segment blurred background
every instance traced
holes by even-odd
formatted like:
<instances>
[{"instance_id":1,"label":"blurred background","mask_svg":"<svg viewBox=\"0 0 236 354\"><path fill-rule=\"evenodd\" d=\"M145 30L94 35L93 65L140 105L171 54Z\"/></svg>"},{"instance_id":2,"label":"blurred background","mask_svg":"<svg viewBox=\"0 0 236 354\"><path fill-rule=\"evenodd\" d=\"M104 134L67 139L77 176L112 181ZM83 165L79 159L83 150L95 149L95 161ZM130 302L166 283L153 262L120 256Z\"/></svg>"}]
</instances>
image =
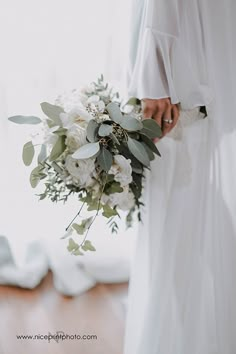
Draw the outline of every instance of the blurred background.
<instances>
[{"instance_id":1,"label":"blurred background","mask_svg":"<svg viewBox=\"0 0 236 354\"><path fill-rule=\"evenodd\" d=\"M89 83L103 73L106 80L125 94L125 72L129 38L130 0L85 0L20 0L1 0L0 23L0 43L1 47L0 64L0 161L1 165L0 188L0 354L22 354L43 353L58 354L67 352L80 354L121 354L123 337L129 275L136 234L136 227L128 231L122 223L118 235L111 235L104 221L99 219L91 230L90 237L98 252L81 257L70 256L66 249L67 243L61 239L67 225L80 207L74 198L66 205L54 204L46 200L39 202L35 190L31 189L28 179L31 169L24 166L21 158L22 148L32 130L22 126L18 126L8 122L7 117L18 114L27 115L40 115L40 102L47 101L53 103L58 95ZM60 334L65 339L42 339L42 335L50 335ZM31 335L35 338L16 338L22 335ZM73 335L86 336L81 339L72 338Z\"/></svg>"}]
</instances>

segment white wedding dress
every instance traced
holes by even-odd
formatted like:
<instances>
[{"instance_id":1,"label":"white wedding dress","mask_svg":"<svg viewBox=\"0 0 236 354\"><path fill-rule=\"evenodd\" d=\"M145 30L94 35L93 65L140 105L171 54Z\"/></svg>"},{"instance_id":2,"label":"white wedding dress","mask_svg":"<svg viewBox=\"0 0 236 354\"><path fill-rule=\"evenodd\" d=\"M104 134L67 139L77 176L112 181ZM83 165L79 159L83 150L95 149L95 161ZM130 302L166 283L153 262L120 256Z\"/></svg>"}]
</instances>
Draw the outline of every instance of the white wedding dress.
<instances>
[{"instance_id":1,"label":"white wedding dress","mask_svg":"<svg viewBox=\"0 0 236 354\"><path fill-rule=\"evenodd\" d=\"M177 130L157 143L163 157L153 162L151 172L147 174L145 197L145 207L143 220L137 240L131 275L125 341L124 354L236 354L236 185L235 181L236 169L236 24L235 20L236 8L236 0L134 0L133 22L130 67L129 71L130 95L142 98L152 98L171 97L173 103L181 102L183 108L190 111L182 112ZM207 106L208 116L205 120L199 116L197 106Z\"/></svg>"}]
</instances>

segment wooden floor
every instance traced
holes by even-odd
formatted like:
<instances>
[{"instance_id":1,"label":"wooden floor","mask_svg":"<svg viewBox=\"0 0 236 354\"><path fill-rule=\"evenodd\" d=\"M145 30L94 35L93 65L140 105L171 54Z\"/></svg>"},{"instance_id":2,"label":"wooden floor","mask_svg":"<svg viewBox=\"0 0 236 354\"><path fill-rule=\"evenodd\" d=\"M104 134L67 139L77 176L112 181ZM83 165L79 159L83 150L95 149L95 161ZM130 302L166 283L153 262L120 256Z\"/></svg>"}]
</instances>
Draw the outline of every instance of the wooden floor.
<instances>
[{"instance_id":1,"label":"wooden floor","mask_svg":"<svg viewBox=\"0 0 236 354\"><path fill-rule=\"evenodd\" d=\"M128 284L106 285L100 284L83 295L73 298L64 297L55 291L52 285L52 277L50 273L39 287L33 290L27 290L10 287L6 287L0 286L0 354L122 354L125 314L125 307L122 300L126 298ZM56 334L56 332L64 333L70 335L96 335L97 339L77 340L79 339L55 340L50 341L37 339L17 339L15 335L41 335Z\"/></svg>"}]
</instances>

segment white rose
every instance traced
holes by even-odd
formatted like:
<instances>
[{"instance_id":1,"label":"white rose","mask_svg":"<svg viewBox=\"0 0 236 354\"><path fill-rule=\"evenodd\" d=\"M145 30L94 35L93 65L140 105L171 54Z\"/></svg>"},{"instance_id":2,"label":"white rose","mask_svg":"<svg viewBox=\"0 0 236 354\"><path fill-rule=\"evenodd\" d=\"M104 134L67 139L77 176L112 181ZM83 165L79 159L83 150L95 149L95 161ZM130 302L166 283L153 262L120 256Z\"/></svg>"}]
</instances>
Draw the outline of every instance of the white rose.
<instances>
[{"instance_id":1,"label":"white rose","mask_svg":"<svg viewBox=\"0 0 236 354\"><path fill-rule=\"evenodd\" d=\"M74 124L67 132L66 144L71 152L74 152L82 146L86 144L86 129L83 128L77 124Z\"/></svg>"},{"instance_id":2,"label":"white rose","mask_svg":"<svg viewBox=\"0 0 236 354\"><path fill-rule=\"evenodd\" d=\"M112 208L114 208L116 206L120 209L124 211L128 211L129 210L135 205L135 201L133 193L129 191L129 187L128 186L123 188L123 192L119 193L110 194L110 195L103 194L101 200L101 201L103 204L107 204Z\"/></svg>"},{"instance_id":3,"label":"white rose","mask_svg":"<svg viewBox=\"0 0 236 354\"><path fill-rule=\"evenodd\" d=\"M113 174L114 176L115 181L119 182L120 183L122 187L129 185L132 181L132 172L131 161L130 159L126 159L124 156L120 155L115 155L114 158L114 162L110 170L109 169L109 174Z\"/></svg>"},{"instance_id":4,"label":"white rose","mask_svg":"<svg viewBox=\"0 0 236 354\"><path fill-rule=\"evenodd\" d=\"M73 181L82 187L86 187L92 185L93 181L92 177L94 173L95 169L95 163L93 159L82 160L78 160L74 159L71 155L68 155L65 162L65 166L69 174L73 177Z\"/></svg>"},{"instance_id":5,"label":"white rose","mask_svg":"<svg viewBox=\"0 0 236 354\"><path fill-rule=\"evenodd\" d=\"M80 107L74 107L73 109L66 113L61 113L60 116L61 121L64 128L69 129L76 123L82 127L85 128L87 127L88 123L93 117L84 109Z\"/></svg>"}]
</instances>

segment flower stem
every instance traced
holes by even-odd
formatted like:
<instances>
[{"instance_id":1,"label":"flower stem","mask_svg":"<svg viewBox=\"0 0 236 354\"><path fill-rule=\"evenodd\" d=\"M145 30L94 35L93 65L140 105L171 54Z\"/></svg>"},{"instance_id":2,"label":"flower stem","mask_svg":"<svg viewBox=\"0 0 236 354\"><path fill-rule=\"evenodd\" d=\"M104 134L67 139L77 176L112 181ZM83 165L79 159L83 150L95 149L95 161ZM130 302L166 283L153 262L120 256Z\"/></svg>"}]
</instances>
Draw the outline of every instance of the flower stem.
<instances>
[{"instance_id":1,"label":"flower stem","mask_svg":"<svg viewBox=\"0 0 236 354\"><path fill-rule=\"evenodd\" d=\"M99 213L101 203L101 199L107 182L107 173L106 175L106 179L103 185L100 197L99 196L98 204L96 212L96 214L95 214L91 223L88 227L83 240L80 244L79 247L83 246L83 245L85 242L87 238L88 233L90 229L95 221Z\"/></svg>"},{"instance_id":2,"label":"flower stem","mask_svg":"<svg viewBox=\"0 0 236 354\"><path fill-rule=\"evenodd\" d=\"M83 203L79 210L75 216L66 228L65 230L68 231L68 230L73 223L80 214L84 206L85 202L83 202Z\"/></svg>"}]
</instances>

